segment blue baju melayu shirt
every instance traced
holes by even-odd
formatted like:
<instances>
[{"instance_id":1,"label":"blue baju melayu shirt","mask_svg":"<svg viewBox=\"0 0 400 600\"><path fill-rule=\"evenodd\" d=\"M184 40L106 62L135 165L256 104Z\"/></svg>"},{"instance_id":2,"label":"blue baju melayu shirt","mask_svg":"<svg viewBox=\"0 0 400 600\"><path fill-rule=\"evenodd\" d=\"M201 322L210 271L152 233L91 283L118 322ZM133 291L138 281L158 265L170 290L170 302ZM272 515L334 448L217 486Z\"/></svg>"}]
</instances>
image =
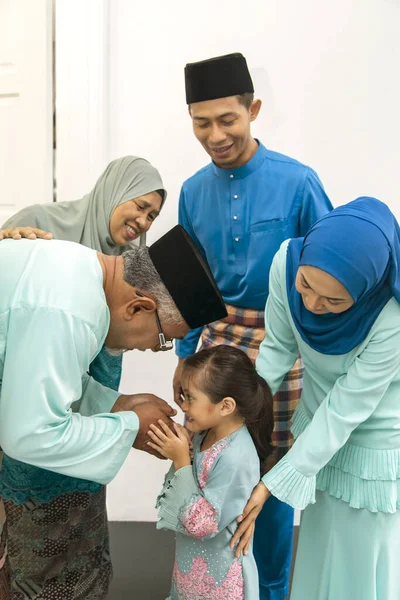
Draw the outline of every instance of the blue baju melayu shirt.
<instances>
[{"instance_id":1,"label":"blue baju melayu shirt","mask_svg":"<svg viewBox=\"0 0 400 600\"><path fill-rule=\"evenodd\" d=\"M258 150L248 163L236 169L222 169L211 163L187 180L182 187L179 205L179 223L187 230L207 259L225 302L235 306L260 310L264 309L268 295L269 273L273 258L283 241L289 238L303 236L314 223L333 208L316 173L310 168L291 158L269 150L260 143ZM186 338L176 343L177 355L183 358L195 352L202 328L190 332Z\"/></svg>"}]
</instances>

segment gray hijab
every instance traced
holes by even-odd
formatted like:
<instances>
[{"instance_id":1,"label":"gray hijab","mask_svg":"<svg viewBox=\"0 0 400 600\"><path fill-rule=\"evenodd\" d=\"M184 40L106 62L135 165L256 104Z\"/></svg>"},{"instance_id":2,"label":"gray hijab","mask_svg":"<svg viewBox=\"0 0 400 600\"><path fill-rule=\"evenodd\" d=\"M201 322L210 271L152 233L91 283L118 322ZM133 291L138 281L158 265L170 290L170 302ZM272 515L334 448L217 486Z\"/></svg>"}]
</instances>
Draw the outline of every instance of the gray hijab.
<instances>
[{"instance_id":1,"label":"gray hijab","mask_svg":"<svg viewBox=\"0 0 400 600\"><path fill-rule=\"evenodd\" d=\"M111 237L109 228L111 216L116 207L128 201L138 197L158 190L163 193L162 206L166 198L166 194L160 174L147 160L134 156L126 156L110 163L98 180L92 191L81 199L76 201L47 204L38 204L25 208L12 217L4 224L3 228L22 226L30 226L39 228L53 233L55 239L77 242L108 255L120 255L128 248L115 245Z\"/></svg>"}]
</instances>

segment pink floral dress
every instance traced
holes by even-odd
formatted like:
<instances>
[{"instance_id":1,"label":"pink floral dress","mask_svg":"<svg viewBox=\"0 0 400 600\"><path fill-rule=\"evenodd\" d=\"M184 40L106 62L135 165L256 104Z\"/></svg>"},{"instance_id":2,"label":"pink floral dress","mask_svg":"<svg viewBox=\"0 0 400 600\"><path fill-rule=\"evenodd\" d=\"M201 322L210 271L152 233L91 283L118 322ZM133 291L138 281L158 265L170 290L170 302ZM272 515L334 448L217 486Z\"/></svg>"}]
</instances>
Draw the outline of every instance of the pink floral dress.
<instances>
[{"instance_id":1,"label":"pink floral dress","mask_svg":"<svg viewBox=\"0 0 400 600\"><path fill-rule=\"evenodd\" d=\"M193 465L175 471L173 465L166 476L163 488L158 498L159 520L156 528L176 531L176 554L169 600L259 600L258 576L252 548L247 556L236 559L228 545L237 527L236 517L241 514L255 485L260 481L260 465L257 453L248 429L244 426L237 431L202 452L200 447L205 434L195 435Z\"/></svg>"}]
</instances>

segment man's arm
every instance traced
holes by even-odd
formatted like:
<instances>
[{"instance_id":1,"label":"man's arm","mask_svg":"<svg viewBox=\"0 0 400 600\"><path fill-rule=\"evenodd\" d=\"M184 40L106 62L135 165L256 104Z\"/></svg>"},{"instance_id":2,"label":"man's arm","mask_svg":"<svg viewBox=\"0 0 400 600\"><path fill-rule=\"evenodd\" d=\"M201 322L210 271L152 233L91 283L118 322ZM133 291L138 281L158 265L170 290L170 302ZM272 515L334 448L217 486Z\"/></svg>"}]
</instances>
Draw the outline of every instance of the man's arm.
<instances>
[{"instance_id":1,"label":"man's arm","mask_svg":"<svg viewBox=\"0 0 400 600\"><path fill-rule=\"evenodd\" d=\"M173 378L173 389L175 402L180 406L181 402L182 389L181 386L181 378L183 367L184 359L189 356L195 354L203 328L201 327L189 332L183 340L177 340L175 344L176 354L178 358L178 363ZM186 198L184 189L182 186L179 201L178 221L190 235L204 256L205 256L205 252L198 239L193 229L189 213L188 212L186 204Z\"/></svg>"},{"instance_id":2,"label":"man's arm","mask_svg":"<svg viewBox=\"0 0 400 600\"><path fill-rule=\"evenodd\" d=\"M71 411L71 403L85 397L82 387L82 375L87 369L98 342L87 324L62 311L45 309L16 309L10 316L7 340L7 348L3 374L0 409L0 444L10 456L24 462L70 476L83 478L105 484L112 480L120 468L135 440L139 427L139 418L133 411L100 414L88 417Z\"/></svg>"},{"instance_id":3,"label":"man's arm","mask_svg":"<svg viewBox=\"0 0 400 600\"><path fill-rule=\"evenodd\" d=\"M299 233L301 237L305 236L314 223L333 210L333 207L317 174L313 170L309 168L307 174L304 185L300 214Z\"/></svg>"}]
</instances>

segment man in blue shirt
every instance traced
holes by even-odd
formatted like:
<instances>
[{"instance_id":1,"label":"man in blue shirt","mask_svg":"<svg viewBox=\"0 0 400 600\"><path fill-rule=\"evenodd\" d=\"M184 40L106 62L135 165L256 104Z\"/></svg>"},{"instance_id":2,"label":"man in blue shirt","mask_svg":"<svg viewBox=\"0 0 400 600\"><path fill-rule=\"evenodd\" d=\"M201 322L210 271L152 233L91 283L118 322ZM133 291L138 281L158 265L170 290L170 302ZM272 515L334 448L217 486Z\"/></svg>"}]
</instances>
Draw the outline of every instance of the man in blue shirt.
<instances>
[{"instance_id":1,"label":"man in blue shirt","mask_svg":"<svg viewBox=\"0 0 400 600\"><path fill-rule=\"evenodd\" d=\"M245 58L240 54L232 54L186 65L185 71L186 97L195 135L213 161L183 183L179 205L179 221L190 234L206 257L227 307L229 317L206 327L191 331L184 340L177 342L178 365L174 378L175 399L179 403L181 391L180 380L183 359L195 352L200 338L205 346L226 343L241 347L254 361L264 334L263 312L268 296L269 272L273 257L285 239L304 235L315 221L331 210L332 206L316 173L308 167L288 157L269 150L251 135L251 123L258 117L262 102L254 97L254 89ZM261 600L282 600L288 593L293 527L293 509L272 497L265 505L257 520L254 542L254 551L259 571ZM301 390L301 365L299 360L275 398L275 439L281 456L290 446L289 420Z\"/></svg>"}]
</instances>

